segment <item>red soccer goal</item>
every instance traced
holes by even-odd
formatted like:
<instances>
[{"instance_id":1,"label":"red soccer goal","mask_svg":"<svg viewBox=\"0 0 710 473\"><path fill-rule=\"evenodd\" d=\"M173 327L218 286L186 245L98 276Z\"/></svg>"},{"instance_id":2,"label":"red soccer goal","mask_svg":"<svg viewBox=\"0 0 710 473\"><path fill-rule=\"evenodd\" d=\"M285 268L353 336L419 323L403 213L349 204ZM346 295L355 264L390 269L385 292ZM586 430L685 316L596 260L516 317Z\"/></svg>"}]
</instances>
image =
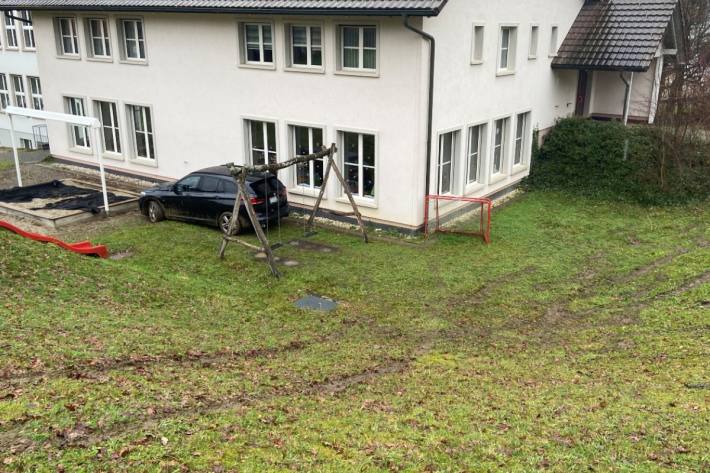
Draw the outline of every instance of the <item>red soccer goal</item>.
<instances>
[{"instance_id":1,"label":"red soccer goal","mask_svg":"<svg viewBox=\"0 0 710 473\"><path fill-rule=\"evenodd\" d=\"M481 236L485 243L490 243L491 214L492 208L492 200L487 198L483 198L443 195L427 195L425 198L425 218L424 231L426 238L432 233L438 232L477 236ZM440 219L439 201L450 201L480 204L480 224L479 231L471 231L448 229L442 229ZM435 212L435 226L433 232L430 231L429 219L429 208L432 201L434 202Z\"/></svg>"}]
</instances>

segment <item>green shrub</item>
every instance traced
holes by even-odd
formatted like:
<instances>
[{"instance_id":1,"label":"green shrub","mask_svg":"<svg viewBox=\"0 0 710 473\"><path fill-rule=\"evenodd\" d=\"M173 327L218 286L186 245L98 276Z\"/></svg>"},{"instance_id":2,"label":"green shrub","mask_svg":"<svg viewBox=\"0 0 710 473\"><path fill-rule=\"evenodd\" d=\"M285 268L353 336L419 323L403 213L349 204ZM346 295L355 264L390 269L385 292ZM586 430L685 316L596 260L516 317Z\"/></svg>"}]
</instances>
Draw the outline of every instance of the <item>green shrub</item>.
<instances>
[{"instance_id":1,"label":"green shrub","mask_svg":"<svg viewBox=\"0 0 710 473\"><path fill-rule=\"evenodd\" d=\"M706 141L686 141L687 152L680 153L683 157L682 162L669 158L667 139L659 128L646 126L633 126L625 127L618 121L603 122L580 118L569 118L560 120L546 138L542 147L533 151L533 162L530 176L524 185L530 189L548 189L565 190L580 194L608 199L634 201L646 204L661 204L707 198L710 193L710 147Z\"/></svg>"}]
</instances>

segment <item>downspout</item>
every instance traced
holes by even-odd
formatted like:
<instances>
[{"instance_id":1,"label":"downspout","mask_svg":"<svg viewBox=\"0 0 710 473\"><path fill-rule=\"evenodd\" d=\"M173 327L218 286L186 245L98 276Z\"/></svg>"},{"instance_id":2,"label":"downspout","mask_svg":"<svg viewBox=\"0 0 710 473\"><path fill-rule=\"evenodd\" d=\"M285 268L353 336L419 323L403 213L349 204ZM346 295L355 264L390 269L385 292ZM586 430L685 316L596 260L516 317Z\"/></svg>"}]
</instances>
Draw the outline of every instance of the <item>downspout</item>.
<instances>
[{"instance_id":1,"label":"downspout","mask_svg":"<svg viewBox=\"0 0 710 473\"><path fill-rule=\"evenodd\" d=\"M416 33L429 42L430 47L429 52L429 64L427 118L426 164L425 199L425 205L428 206L428 202L426 198L430 192L431 154L432 156L433 110L434 86L435 56L435 40L433 36L413 26L409 22L409 16L404 15L404 26L408 29ZM424 225L426 225L427 211L425 207L425 220Z\"/></svg>"},{"instance_id":2,"label":"downspout","mask_svg":"<svg viewBox=\"0 0 710 473\"><path fill-rule=\"evenodd\" d=\"M624 76L624 71L620 72L620 77L625 84L626 87L625 92L624 100L623 117L623 123L625 127L628 122L631 94L631 90L633 82L634 73L632 71L628 82Z\"/></svg>"}]
</instances>

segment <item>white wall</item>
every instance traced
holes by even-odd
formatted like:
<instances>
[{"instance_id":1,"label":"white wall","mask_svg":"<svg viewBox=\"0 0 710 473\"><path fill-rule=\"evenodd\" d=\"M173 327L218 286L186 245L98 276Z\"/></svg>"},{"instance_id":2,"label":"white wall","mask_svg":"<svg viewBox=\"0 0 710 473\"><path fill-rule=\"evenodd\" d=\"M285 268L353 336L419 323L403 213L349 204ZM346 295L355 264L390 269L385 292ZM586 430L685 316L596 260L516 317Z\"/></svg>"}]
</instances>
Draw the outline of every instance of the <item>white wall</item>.
<instances>
[{"instance_id":1,"label":"white wall","mask_svg":"<svg viewBox=\"0 0 710 473\"><path fill-rule=\"evenodd\" d=\"M334 39L336 20L329 18L307 18L324 25L325 49L325 74L284 71L284 17L259 17L261 21L274 21L276 70L259 70L238 67L237 21L239 17L232 15L190 14L144 14L148 65L123 64L116 60L108 63L86 60L82 20L80 24L81 61L56 57L51 13L36 12L35 17L41 72L46 77L45 96L48 110L64 111L62 97L66 95L116 100L120 106L124 156L119 160L107 161L111 167L173 179L207 166L229 162L244 162L245 149L243 120L246 116L277 121L279 159L291 157L287 123L325 125L327 142L335 141L338 129L361 130L377 134L377 158L376 197L373 201L361 200L363 214L380 221L411 225L417 224L417 212L403 196L409 195L417 178L417 167L410 162L413 156L423 155L415 138L419 132L421 110L420 97L421 43L416 36L402 27L400 18L356 19L359 24L375 22L380 25L379 48L379 77L362 77L334 74L335 54ZM125 111L125 103L148 104L153 108L157 159L155 168L130 160ZM49 123L52 154L93 163L93 156L71 151L67 125ZM341 191L334 177L328 186L324 207L346 211L350 207L341 201ZM314 197L291 194L291 202L312 204ZM278 176L292 187L293 177L285 173ZM112 42L115 51L118 44L113 20Z\"/></svg>"},{"instance_id":2,"label":"white wall","mask_svg":"<svg viewBox=\"0 0 710 473\"><path fill-rule=\"evenodd\" d=\"M619 117L623 115L625 91L625 85L620 76L619 72L601 71L595 71L593 75L592 90L592 103L590 109L590 115L599 114ZM630 117L647 120L649 116L650 108L654 91L654 82L656 70L656 60L654 60L647 71L634 73L629 112ZM631 73L625 72L624 76L629 79Z\"/></svg>"},{"instance_id":3,"label":"white wall","mask_svg":"<svg viewBox=\"0 0 710 473\"><path fill-rule=\"evenodd\" d=\"M36 52L23 47L20 27L18 25L18 34L19 48L15 49L8 48L4 25L4 14L0 14L0 73L5 73L11 94L11 102L15 106L10 74L22 75L29 105L29 85L27 80L28 76L38 77L39 75ZM15 123L16 137L19 147L21 138L33 140L32 126L45 123L43 121L18 117L14 119ZM0 146L11 146L8 115L0 111Z\"/></svg>"},{"instance_id":4,"label":"white wall","mask_svg":"<svg viewBox=\"0 0 710 473\"><path fill-rule=\"evenodd\" d=\"M502 176L491 178L490 171L493 120L508 116L513 117L510 124L515 125L515 114L525 111L531 111L532 121L526 146L529 152L533 128L543 130L553 125L556 119L574 113L577 79L577 71L557 71L551 69L550 40L552 25L558 26L558 46L562 42L583 4L583 0L502 0L493 2L485 0L449 0L439 17L424 19L425 30L437 38L434 121L435 147L432 159L431 184L432 194L436 189L437 134L442 131L459 130L463 146L459 146L457 163L460 171L464 169L466 147L464 143L468 124L488 123L487 148L481 185L464 186L462 171L455 177L459 182L453 193L480 196L490 195L522 179L529 171L529 154L524 166L513 169L510 158ZM497 76L500 28L502 24L517 26L515 74ZM472 32L474 23L484 25L484 54L482 64L471 64ZM531 24L539 25L537 59L528 59ZM424 195L423 179L417 194ZM513 146L509 140L508 155L512 156Z\"/></svg>"}]
</instances>

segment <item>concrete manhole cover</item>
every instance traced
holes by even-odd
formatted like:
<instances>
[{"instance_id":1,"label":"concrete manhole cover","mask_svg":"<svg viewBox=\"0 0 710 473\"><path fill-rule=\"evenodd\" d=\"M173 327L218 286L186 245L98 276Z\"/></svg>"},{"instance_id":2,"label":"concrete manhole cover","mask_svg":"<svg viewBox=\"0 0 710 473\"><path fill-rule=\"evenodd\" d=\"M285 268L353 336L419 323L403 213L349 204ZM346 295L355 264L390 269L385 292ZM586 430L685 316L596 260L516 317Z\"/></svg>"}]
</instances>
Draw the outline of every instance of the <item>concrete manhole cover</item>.
<instances>
[{"instance_id":1,"label":"concrete manhole cover","mask_svg":"<svg viewBox=\"0 0 710 473\"><path fill-rule=\"evenodd\" d=\"M338 304L334 300L314 295L307 295L294 303L297 308L308 310L314 310L328 312L336 309Z\"/></svg>"}]
</instances>

